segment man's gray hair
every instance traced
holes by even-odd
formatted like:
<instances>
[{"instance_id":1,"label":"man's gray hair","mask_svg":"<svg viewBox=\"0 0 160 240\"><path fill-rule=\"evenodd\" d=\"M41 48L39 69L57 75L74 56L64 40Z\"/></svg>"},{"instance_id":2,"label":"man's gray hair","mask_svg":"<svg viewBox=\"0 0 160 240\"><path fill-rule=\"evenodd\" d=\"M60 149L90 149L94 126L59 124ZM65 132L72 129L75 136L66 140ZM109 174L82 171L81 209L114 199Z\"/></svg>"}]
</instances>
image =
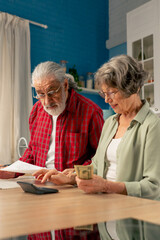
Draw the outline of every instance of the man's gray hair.
<instances>
[{"instance_id":1,"label":"man's gray hair","mask_svg":"<svg viewBox=\"0 0 160 240\"><path fill-rule=\"evenodd\" d=\"M76 90L79 90L79 88L77 84L77 82L75 82L75 80L73 76L73 75L67 73L65 74L65 78L69 79L68 80L69 86L69 88L72 88Z\"/></svg>"},{"instance_id":2,"label":"man's gray hair","mask_svg":"<svg viewBox=\"0 0 160 240\"><path fill-rule=\"evenodd\" d=\"M63 83L66 78L68 79L69 87L69 88L78 89L77 83L74 81L74 77L72 75L68 74L66 74L62 67L58 64L54 62L50 61L46 61L46 62L41 63L36 66L32 74L32 84L34 87L34 83L36 80L40 81L44 78L53 75L58 82Z\"/></svg>"}]
</instances>

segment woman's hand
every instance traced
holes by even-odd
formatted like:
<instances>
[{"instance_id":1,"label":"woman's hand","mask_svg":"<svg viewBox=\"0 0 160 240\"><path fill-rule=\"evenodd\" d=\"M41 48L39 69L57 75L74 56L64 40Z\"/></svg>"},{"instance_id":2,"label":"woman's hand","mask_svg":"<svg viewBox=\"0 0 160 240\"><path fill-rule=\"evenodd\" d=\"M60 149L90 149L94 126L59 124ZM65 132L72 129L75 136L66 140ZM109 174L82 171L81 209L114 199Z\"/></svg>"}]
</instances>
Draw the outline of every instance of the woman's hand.
<instances>
[{"instance_id":1,"label":"woman's hand","mask_svg":"<svg viewBox=\"0 0 160 240\"><path fill-rule=\"evenodd\" d=\"M77 175L75 173L75 169L73 168L67 168L69 169L65 169L62 173L69 177L71 177L73 175Z\"/></svg>"},{"instance_id":2,"label":"woman's hand","mask_svg":"<svg viewBox=\"0 0 160 240\"><path fill-rule=\"evenodd\" d=\"M74 184L76 183L75 180L75 175L73 174L70 176L67 175L62 173L63 172L60 172L55 169L51 170L47 169L42 169L37 171L32 175L35 176L37 180L41 180L42 184L43 183L47 181L50 181L58 185L70 184Z\"/></svg>"},{"instance_id":3,"label":"woman's hand","mask_svg":"<svg viewBox=\"0 0 160 240\"><path fill-rule=\"evenodd\" d=\"M93 175L93 178L88 180L84 180L77 177L76 176L76 180L78 187L79 188L86 192L87 193L93 193L104 192L106 191L105 187L106 189L106 182L108 181L103 178L99 176L95 175Z\"/></svg>"},{"instance_id":4,"label":"woman's hand","mask_svg":"<svg viewBox=\"0 0 160 240\"><path fill-rule=\"evenodd\" d=\"M127 195L127 191L124 183L122 182L115 182L109 181L99 176L95 175L93 175L93 178L89 180L84 180L77 177L76 176L76 181L79 188L83 190L84 192L89 193L96 193L100 192L107 193L116 193L120 194Z\"/></svg>"}]
</instances>

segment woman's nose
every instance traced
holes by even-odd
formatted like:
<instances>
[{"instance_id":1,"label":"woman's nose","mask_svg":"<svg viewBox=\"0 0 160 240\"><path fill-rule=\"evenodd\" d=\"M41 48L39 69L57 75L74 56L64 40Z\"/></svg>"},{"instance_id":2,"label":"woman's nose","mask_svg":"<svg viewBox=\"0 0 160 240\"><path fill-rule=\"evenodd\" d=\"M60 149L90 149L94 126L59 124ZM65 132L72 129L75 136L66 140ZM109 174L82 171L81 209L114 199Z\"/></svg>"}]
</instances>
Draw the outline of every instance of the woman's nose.
<instances>
[{"instance_id":1,"label":"woman's nose","mask_svg":"<svg viewBox=\"0 0 160 240\"><path fill-rule=\"evenodd\" d=\"M105 103L111 103L113 100L109 97L106 95L105 96Z\"/></svg>"}]
</instances>

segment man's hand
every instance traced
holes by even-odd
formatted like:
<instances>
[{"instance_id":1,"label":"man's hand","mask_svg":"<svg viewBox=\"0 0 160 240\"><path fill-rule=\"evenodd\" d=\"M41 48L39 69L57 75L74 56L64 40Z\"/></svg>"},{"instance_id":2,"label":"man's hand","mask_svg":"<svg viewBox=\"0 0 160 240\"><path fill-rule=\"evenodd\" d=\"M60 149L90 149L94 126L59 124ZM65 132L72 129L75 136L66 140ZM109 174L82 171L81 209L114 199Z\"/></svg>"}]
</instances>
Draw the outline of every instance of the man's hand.
<instances>
[{"instance_id":1,"label":"man's hand","mask_svg":"<svg viewBox=\"0 0 160 240\"><path fill-rule=\"evenodd\" d=\"M42 183L45 183L46 181L50 181L58 185L71 184L75 184L75 175L69 176L60 172L55 169L51 170L47 169L42 169L40 170L39 170L34 173L33 172L33 176L35 176L37 180L41 180Z\"/></svg>"},{"instance_id":2,"label":"man's hand","mask_svg":"<svg viewBox=\"0 0 160 240\"><path fill-rule=\"evenodd\" d=\"M15 177L15 173L13 172L4 171L0 171L0 179L5 179L14 178ZM4 168L3 165L0 165L0 169Z\"/></svg>"}]
</instances>

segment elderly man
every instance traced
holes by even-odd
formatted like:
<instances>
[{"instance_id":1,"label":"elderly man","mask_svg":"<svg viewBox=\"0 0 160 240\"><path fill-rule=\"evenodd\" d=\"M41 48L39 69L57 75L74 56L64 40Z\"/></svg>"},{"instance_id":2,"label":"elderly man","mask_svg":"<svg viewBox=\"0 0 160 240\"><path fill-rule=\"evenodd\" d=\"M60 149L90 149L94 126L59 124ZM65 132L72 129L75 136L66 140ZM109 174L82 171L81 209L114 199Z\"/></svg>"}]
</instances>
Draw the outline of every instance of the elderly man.
<instances>
[{"instance_id":1,"label":"elderly man","mask_svg":"<svg viewBox=\"0 0 160 240\"><path fill-rule=\"evenodd\" d=\"M29 120L29 126L31 135L29 145L24 154L20 159L21 160L38 166L50 168L55 168L60 171L62 171L67 168L72 168L76 164L83 164L85 165L90 164L92 158L95 153L97 147L103 124L103 116L102 111L95 103L79 94L75 91L77 87L76 83L70 78L58 64L50 61L41 63L36 67L32 75L32 83L36 91L36 97L39 101L36 102L31 112ZM7 172L0 172L0 178L10 178L15 177L15 173Z\"/></svg>"},{"instance_id":2,"label":"elderly man","mask_svg":"<svg viewBox=\"0 0 160 240\"><path fill-rule=\"evenodd\" d=\"M48 61L49 62L40 63L35 69L32 75L32 83L35 88L37 96L35 96L39 101L36 102L31 112L29 120L29 125L31 137L30 140L29 145L24 154L20 159L20 160L43 167L51 168L55 168L60 171L63 171L64 169L74 167L75 164L82 164L86 165L90 163L90 160L95 153L97 147L103 124L103 116L102 111L95 103L76 92L77 87L76 83L72 81L72 79L68 77L69 75L64 73L63 69L56 63ZM14 173L2 172L0 174L0 178L6 177L4 178L14 177Z\"/></svg>"}]
</instances>

